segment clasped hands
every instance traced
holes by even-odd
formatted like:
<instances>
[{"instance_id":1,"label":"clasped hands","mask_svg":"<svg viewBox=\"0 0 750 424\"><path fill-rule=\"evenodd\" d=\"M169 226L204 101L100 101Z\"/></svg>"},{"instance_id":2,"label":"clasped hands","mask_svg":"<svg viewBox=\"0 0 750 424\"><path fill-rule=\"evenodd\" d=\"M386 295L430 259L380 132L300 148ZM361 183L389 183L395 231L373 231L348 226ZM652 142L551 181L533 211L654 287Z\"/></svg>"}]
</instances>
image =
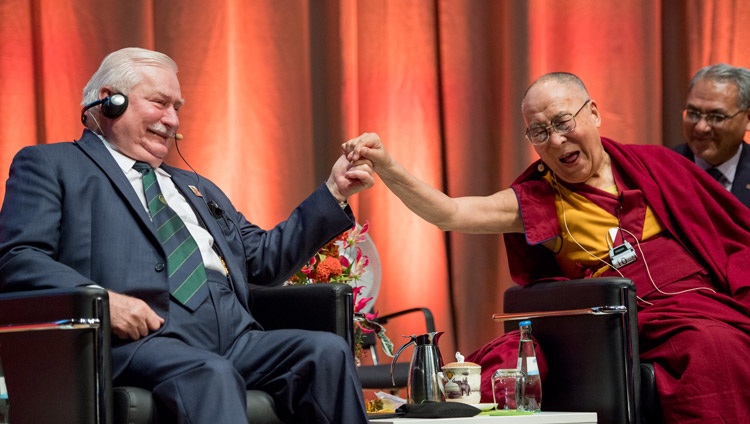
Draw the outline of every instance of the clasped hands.
<instances>
[{"instance_id":1,"label":"clasped hands","mask_svg":"<svg viewBox=\"0 0 750 424\"><path fill-rule=\"evenodd\" d=\"M346 142L342 146L344 152L338 159L334 165L326 185L336 199L340 202L346 201L348 197L363 190L373 186L374 182L373 175L373 163L368 158L356 156L352 156L346 148L348 146L370 145L380 143L380 139L378 135L374 133L363 133L363 134Z\"/></svg>"}]
</instances>

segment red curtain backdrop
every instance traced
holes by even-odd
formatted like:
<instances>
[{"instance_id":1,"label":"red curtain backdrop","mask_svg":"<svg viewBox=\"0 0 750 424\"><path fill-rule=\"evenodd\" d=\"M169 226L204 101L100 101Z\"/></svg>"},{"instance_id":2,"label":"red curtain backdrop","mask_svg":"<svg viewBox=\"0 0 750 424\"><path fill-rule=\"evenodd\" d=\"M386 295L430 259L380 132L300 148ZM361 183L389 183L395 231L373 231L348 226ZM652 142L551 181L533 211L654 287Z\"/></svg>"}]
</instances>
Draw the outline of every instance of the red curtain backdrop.
<instances>
[{"instance_id":1,"label":"red curtain backdrop","mask_svg":"<svg viewBox=\"0 0 750 424\"><path fill-rule=\"evenodd\" d=\"M453 195L484 195L504 188L536 157L524 139L520 103L524 89L535 78L549 71L569 71L581 76L603 112L602 133L624 143L673 145L681 142L680 117L689 77L702 66L720 61L750 67L750 50L746 49L750 3L742 0L632 0L624 1L570 0L486 1L464 0L2 0L0 9L0 170L5 180L12 157L22 146L72 140L82 133L79 117L82 88L107 52L134 45L164 52L176 59L186 105L181 111L182 155L193 168L217 182L252 221L268 228L275 225L327 176L343 141L364 132L379 132L393 156L424 181ZM444 359L450 362L456 349L466 354L503 332L489 317L502 309L502 292L511 285L500 236L445 234L414 216L378 180L375 187L351 200L359 221L369 221L383 268L383 280L375 308L382 314L411 307L429 307L435 312ZM398 346L405 341L401 336L424 331L417 318L394 321L387 332ZM168 162L187 167L174 151Z\"/></svg>"}]
</instances>

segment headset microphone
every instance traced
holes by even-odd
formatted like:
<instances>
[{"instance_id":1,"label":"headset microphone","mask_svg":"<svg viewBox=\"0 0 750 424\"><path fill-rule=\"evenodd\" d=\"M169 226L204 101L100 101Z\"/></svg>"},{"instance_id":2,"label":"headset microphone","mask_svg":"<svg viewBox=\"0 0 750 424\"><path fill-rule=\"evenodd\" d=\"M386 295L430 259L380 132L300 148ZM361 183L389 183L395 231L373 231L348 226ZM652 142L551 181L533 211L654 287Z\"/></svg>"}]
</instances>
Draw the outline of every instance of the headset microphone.
<instances>
[{"instance_id":1,"label":"headset microphone","mask_svg":"<svg viewBox=\"0 0 750 424\"><path fill-rule=\"evenodd\" d=\"M128 107L128 98L123 94L117 93L105 98L94 101L84 106L81 112L81 120L84 125L86 125L86 112L90 109L101 104L101 111L102 115L110 119L114 119L122 115Z\"/></svg>"},{"instance_id":2,"label":"headset microphone","mask_svg":"<svg viewBox=\"0 0 750 424\"><path fill-rule=\"evenodd\" d=\"M177 132L174 136L175 140L182 140L184 138L182 134L178 133Z\"/></svg>"}]
</instances>

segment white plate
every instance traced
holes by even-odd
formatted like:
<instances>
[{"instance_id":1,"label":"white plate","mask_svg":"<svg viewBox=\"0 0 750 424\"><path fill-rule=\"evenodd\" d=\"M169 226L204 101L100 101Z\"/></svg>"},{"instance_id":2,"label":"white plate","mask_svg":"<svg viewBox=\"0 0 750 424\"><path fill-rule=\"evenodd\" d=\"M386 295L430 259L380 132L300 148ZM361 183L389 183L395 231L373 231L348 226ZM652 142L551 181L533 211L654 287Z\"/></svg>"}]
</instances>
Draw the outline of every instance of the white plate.
<instances>
[{"instance_id":1,"label":"white plate","mask_svg":"<svg viewBox=\"0 0 750 424\"><path fill-rule=\"evenodd\" d=\"M473 406L483 411L487 411L491 410L496 407L496 404L494 403L481 403L479 404L470 404Z\"/></svg>"},{"instance_id":2,"label":"white plate","mask_svg":"<svg viewBox=\"0 0 750 424\"><path fill-rule=\"evenodd\" d=\"M354 286L364 286L364 287L357 298L373 297L373 300L369 302L361 312L365 313L373 310L379 291L381 280L381 265L378 252L369 234L365 234L365 240L358 244L362 252L362 256L367 256L369 260L369 265ZM347 257L350 262L356 261L356 248L343 249L342 255Z\"/></svg>"}]
</instances>

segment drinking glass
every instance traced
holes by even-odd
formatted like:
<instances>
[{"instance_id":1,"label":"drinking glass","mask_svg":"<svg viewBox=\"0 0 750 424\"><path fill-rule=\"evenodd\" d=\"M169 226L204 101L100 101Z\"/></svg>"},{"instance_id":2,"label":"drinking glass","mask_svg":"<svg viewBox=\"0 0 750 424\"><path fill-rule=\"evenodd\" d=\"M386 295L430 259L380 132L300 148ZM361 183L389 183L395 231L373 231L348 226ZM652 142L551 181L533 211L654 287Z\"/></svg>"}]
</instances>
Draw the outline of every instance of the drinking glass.
<instances>
[{"instance_id":1,"label":"drinking glass","mask_svg":"<svg viewBox=\"0 0 750 424\"><path fill-rule=\"evenodd\" d=\"M522 389L524 378L524 373L518 369L499 369L493 374L492 381L493 396L497 410L516 410L522 394Z\"/></svg>"}]
</instances>

